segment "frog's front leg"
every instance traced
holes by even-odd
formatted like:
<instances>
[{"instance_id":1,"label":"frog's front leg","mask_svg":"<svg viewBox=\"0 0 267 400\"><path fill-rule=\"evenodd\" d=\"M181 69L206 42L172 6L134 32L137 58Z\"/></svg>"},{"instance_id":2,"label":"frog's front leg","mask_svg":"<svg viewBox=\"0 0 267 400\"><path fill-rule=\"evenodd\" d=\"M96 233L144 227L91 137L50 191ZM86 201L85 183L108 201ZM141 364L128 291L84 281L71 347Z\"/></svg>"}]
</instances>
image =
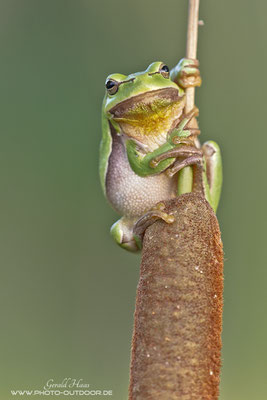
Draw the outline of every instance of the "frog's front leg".
<instances>
[{"instance_id":1,"label":"frog's front leg","mask_svg":"<svg viewBox=\"0 0 267 400\"><path fill-rule=\"evenodd\" d=\"M136 242L133 235L133 229L134 225L138 218L131 218L123 216L123 217L113 224L110 230L111 235L117 244L121 247L129 251L135 252L139 250Z\"/></svg>"},{"instance_id":2,"label":"frog's front leg","mask_svg":"<svg viewBox=\"0 0 267 400\"><path fill-rule=\"evenodd\" d=\"M177 127L170 134L166 142L154 151L146 154L145 156L138 151L138 146L134 140L128 139L126 142L127 157L132 170L139 176L146 176L161 173L174 163L176 157L180 156L180 157L192 155L198 153L198 150L191 145L195 143L191 139L200 133L199 129L191 128L186 128L186 127L192 118L198 115L198 110L195 106L188 114L187 113ZM181 147L183 144L187 145ZM177 145L181 145L178 148Z\"/></svg>"},{"instance_id":3,"label":"frog's front leg","mask_svg":"<svg viewBox=\"0 0 267 400\"><path fill-rule=\"evenodd\" d=\"M173 167L166 170L168 174L171 177L177 172L184 167L189 165L193 165L202 161L203 154L201 150L195 147L194 138L200 133L200 129L190 128L185 129L187 125L191 120L194 117L198 115L198 110L195 106L182 120L179 124L177 128L173 130L169 138L169 143L171 144L171 148L163 152L163 147L157 155L153 153L153 158L150 162L150 166L153 168L157 168L159 163L161 163L167 159L172 158L172 159L188 157L182 161L176 161Z\"/></svg>"},{"instance_id":4,"label":"frog's front leg","mask_svg":"<svg viewBox=\"0 0 267 400\"><path fill-rule=\"evenodd\" d=\"M178 159L173 165L166 170L166 172L169 177L173 177L178 171L187 166L196 165L201 169L202 173L198 174L198 179L202 179L198 186L201 187L207 200L215 211L216 212L219 202L222 184L222 162L220 148L214 141L209 141L204 143L201 149L196 148L188 145L174 148L173 149L161 154L153 159L153 165L157 166L157 164L166 158L173 157Z\"/></svg>"},{"instance_id":5,"label":"frog's front leg","mask_svg":"<svg viewBox=\"0 0 267 400\"><path fill-rule=\"evenodd\" d=\"M221 154L219 146L213 141L208 141L203 144L201 150L197 150L186 158L185 159L176 161L166 172L169 177L173 176L179 171L183 168L190 165L197 165L203 172L199 175L198 175L201 180L199 187L202 187L205 196L207 200L210 204L215 212L216 212L219 202L222 184L222 165Z\"/></svg>"}]
</instances>

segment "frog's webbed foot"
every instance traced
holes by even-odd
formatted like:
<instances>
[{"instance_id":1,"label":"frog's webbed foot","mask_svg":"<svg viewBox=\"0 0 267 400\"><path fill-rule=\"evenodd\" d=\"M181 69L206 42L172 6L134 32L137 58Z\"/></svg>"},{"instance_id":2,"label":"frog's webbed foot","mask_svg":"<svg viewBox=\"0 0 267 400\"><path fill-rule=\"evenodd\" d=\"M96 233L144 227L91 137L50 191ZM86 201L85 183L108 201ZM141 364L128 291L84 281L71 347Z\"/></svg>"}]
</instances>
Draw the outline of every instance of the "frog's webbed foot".
<instances>
[{"instance_id":1,"label":"frog's webbed foot","mask_svg":"<svg viewBox=\"0 0 267 400\"><path fill-rule=\"evenodd\" d=\"M135 223L133 231L134 237L138 247L141 249L142 247L142 243L144 234L146 229L156 221L160 219L164 220L165 222L169 224L174 222L174 216L166 213L163 210L165 209L165 205L162 203L158 203L158 204L145 214Z\"/></svg>"},{"instance_id":2,"label":"frog's webbed foot","mask_svg":"<svg viewBox=\"0 0 267 400\"><path fill-rule=\"evenodd\" d=\"M183 58L179 63L171 72L171 79L178 83L178 85L184 89L190 87L194 87L199 86L201 85L201 81L200 72L198 68L199 66L199 61L195 59Z\"/></svg>"},{"instance_id":3,"label":"frog's webbed foot","mask_svg":"<svg viewBox=\"0 0 267 400\"><path fill-rule=\"evenodd\" d=\"M161 161L171 158L175 158L188 157L195 155L201 156L202 154L201 150L197 149L194 142L195 137L200 133L199 129L188 127L186 131L185 128L190 121L196 116L198 115L199 111L197 107L193 107L193 109L188 113L187 113L177 127L171 132L168 140L172 147L171 149L155 156L150 162L150 168L156 168ZM177 145L181 145L178 148Z\"/></svg>"},{"instance_id":4,"label":"frog's webbed foot","mask_svg":"<svg viewBox=\"0 0 267 400\"><path fill-rule=\"evenodd\" d=\"M178 148L173 149L163 153L153 159L150 163L151 167L154 168L163 160L170 158L174 158L189 157L186 159L189 159L193 157L193 156L202 158L202 151L196 148L196 147L184 145ZM192 164L188 164L186 165L190 165ZM176 165L176 164L177 163L173 164Z\"/></svg>"},{"instance_id":5,"label":"frog's webbed foot","mask_svg":"<svg viewBox=\"0 0 267 400\"><path fill-rule=\"evenodd\" d=\"M200 152L199 150L200 154L196 154L189 157L185 159L180 161L176 161L172 167L166 170L166 172L169 177L173 177L176 173L182 169L187 166L196 165L198 165L201 169L202 167L203 155L201 151Z\"/></svg>"},{"instance_id":6,"label":"frog's webbed foot","mask_svg":"<svg viewBox=\"0 0 267 400\"><path fill-rule=\"evenodd\" d=\"M195 106L194 106L191 111L190 111L184 115L181 121L175 129L170 133L170 138L168 139L172 142L171 143L175 145L183 143L187 144L191 143L192 144L195 137L200 134L200 130L199 129L192 126L189 127L187 126L193 119L199 115L199 109Z\"/></svg>"},{"instance_id":7,"label":"frog's webbed foot","mask_svg":"<svg viewBox=\"0 0 267 400\"><path fill-rule=\"evenodd\" d=\"M168 176L172 176L182 168L188 165L192 165L201 162L203 156L203 152L195 146L195 137L200 133L200 129L188 127L187 130L184 129L191 120L196 116L197 116L199 111L197 107L193 107L193 109L188 113L187 113L177 127L171 133L169 139L169 143L172 143L172 149L169 150L155 156L150 162L150 167L156 168L160 162L166 159L173 158L187 158L182 161L176 161L172 168L167 169Z\"/></svg>"}]
</instances>

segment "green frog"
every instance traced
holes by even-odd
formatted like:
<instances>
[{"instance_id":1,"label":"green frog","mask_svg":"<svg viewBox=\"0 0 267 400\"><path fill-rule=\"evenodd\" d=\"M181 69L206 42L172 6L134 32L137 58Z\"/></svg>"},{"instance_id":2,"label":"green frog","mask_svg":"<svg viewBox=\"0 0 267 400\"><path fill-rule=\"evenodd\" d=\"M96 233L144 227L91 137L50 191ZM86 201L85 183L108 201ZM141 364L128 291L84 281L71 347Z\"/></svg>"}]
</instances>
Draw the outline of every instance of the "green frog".
<instances>
[{"instance_id":1,"label":"green frog","mask_svg":"<svg viewBox=\"0 0 267 400\"><path fill-rule=\"evenodd\" d=\"M173 218L164 212L161 201L171 199L180 194L193 190L193 179L215 211L219 203L222 181L222 164L219 146L214 141L209 141L200 146L197 136L199 132L197 128L188 127L189 122L197 115L198 111L195 107L190 113L185 114L186 101L185 88L200 86L201 80L197 60L183 59L171 70L162 62L152 62L145 71L128 75L114 74L108 76L105 83L106 89L102 110L102 139L100 149L100 177L103 190L112 207L122 216L111 228L111 235L121 247L134 252L139 250L142 244L142 232L154 219L161 218L170 224ZM198 166L199 172L194 179L192 174L181 174L182 170L188 166Z\"/></svg>"}]
</instances>

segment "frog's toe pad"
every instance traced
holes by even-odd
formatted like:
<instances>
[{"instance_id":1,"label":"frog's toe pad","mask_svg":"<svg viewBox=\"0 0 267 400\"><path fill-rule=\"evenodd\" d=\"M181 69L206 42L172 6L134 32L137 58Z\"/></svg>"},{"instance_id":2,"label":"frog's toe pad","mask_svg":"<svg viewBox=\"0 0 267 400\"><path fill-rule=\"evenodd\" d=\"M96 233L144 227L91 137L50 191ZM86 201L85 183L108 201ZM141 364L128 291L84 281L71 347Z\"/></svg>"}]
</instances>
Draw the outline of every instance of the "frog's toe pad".
<instances>
[{"instance_id":1,"label":"frog's toe pad","mask_svg":"<svg viewBox=\"0 0 267 400\"><path fill-rule=\"evenodd\" d=\"M192 59L182 59L180 65L180 70L178 76L178 83L181 87L185 88L192 87L201 86L201 81L200 72L198 68L199 64L198 60Z\"/></svg>"},{"instance_id":2,"label":"frog's toe pad","mask_svg":"<svg viewBox=\"0 0 267 400\"><path fill-rule=\"evenodd\" d=\"M137 245L132 232L123 222L123 221L120 220L115 223L112 226L110 231L111 235L117 244L121 247L127 250L132 252L136 252L139 251L139 247Z\"/></svg>"},{"instance_id":3,"label":"frog's toe pad","mask_svg":"<svg viewBox=\"0 0 267 400\"><path fill-rule=\"evenodd\" d=\"M197 87L201 86L202 81L198 70L193 68L185 68L180 74L178 79L178 83L181 87L185 89L191 87Z\"/></svg>"}]
</instances>

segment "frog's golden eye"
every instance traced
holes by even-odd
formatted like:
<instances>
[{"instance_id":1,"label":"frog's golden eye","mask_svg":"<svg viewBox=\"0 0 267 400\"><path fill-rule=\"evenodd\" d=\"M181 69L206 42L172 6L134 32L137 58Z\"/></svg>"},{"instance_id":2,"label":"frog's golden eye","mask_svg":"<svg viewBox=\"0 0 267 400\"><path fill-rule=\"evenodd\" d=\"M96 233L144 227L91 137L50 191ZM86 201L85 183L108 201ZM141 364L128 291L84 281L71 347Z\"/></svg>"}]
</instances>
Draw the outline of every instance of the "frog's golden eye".
<instances>
[{"instance_id":1,"label":"frog's golden eye","mask_svg":"<svg viewBox=\"0 0 267 400\"><path fill-rule=\"evenodd\" d=\"M169 75L169 70L168 66L163 64L163 66L162 64L159 71L164 78L168 79L170 74Z\"/></svg>"},{"instance_id":2,"label":"frog's golden eye","mask_svg":"<svg viewBox=\"0 0 267 400\"><path fill-rule=\"evenodd\" d=\"M113 95L114 94L118 91L119 85L117 81L109 79L106 83L105 85L107 90L109 94Z\"/></svg>"}]
</instances>

